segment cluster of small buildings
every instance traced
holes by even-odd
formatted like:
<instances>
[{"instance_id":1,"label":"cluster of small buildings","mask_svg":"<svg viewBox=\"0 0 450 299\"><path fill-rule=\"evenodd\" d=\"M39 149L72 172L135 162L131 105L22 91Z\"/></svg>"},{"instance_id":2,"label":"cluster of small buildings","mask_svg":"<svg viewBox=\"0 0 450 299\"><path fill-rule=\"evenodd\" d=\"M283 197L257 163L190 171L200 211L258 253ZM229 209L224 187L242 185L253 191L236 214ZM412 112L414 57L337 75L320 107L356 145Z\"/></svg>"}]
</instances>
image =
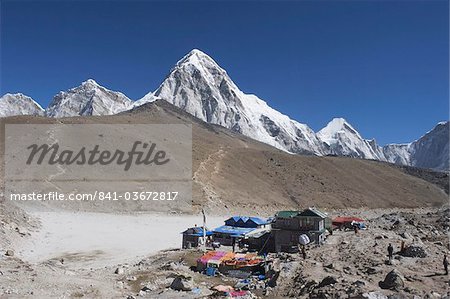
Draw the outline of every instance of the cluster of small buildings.
<instances>
[{"instance_id":1,"label":"cluster of small buildings","mask_svg":"<svg viewBox=\"0 0 450 299\"><path fill-rule=\"evenodd\" d=\"M332 222L326 213L320 211L314 208L309 208L301 211L281 211L275 214L275 216L265 219L257 217L234 216L226 220L224 225L212 230L203 231L203 227L192 227L183 232L183 241L182 248L188 248L197 247L204 242L214 248L214 245L219 246L233 246L233 252L236 246L260 253L275 252L290 252L298 250L298 244L310 243L321 244L325 239L327 231L332 233ZM203 239L205 235L206 240Z\"/></svg>"},{"instance_id":2,"label":"cluster of small buildings","mask_svg":"<svg viewBox=\"0 0 450 299\"><path fill-rule=\"evenodd\" d=\"M311 244L319 245L324 242L327 234L333 234L333 228L341 229L352 228L356 232L364 226L363 219L352 217L338 217L333 220L325 213L315 208L310 208L299 211L279 211L272 217L268 218L237 216L226 219L222 226L209 230L197 226L189 228L183 232L183 242L182 247L187 249L201 246L206 249L197 260L195 270L208 276L222 275L239 279L235 287L220 285L216 287L231 297L246 296L249 291L257 288L262 285L264 290L268 287L276 287L280 271L276 266L275 256L267 253L291 252L298 252L299 248L306 259L306 245ZM233 250L225 248L230 245ZM224 249L217 250L223 245Z\"/></svg>"}]
</instances>

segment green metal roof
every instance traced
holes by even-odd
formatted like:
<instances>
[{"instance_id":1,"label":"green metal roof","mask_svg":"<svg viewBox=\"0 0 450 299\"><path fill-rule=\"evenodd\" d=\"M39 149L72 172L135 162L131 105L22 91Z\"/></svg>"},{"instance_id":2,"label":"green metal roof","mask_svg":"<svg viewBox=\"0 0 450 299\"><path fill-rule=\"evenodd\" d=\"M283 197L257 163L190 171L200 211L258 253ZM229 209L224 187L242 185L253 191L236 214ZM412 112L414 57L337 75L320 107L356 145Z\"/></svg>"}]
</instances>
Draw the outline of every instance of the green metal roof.
<instances>
[{"instance_id":1,"label":"green metal roof","mask_svg":"<svg viewBox=\"0 0 450 299\"><path fill-rule=\"evenodd\" d=\"M281 211L277 212L276 215L277 218L291 218L299 216L310 216L315 217L326 218L329 216L328 215L314 208L309 208L302 211L289 210Z\"/></svg>"},{"instance_id":2,"label":"green metal roof","mask_svg":"<svg viewBox=\"0 0 450 299\"><path fill-rule=\"evenodd\" d=\"M314 217L327 218L328 216L324 213L314 208L310 208L306 209L300 213L300 216L310 216Z\"/></svg>"},{"instance_id":3,"label":"green metal roof","mask_svg":"<svg viewBox=\"0 0 450 299\"><path fill-rule=\"evenodd\" d=\"M285 211L281 211L277 212L276 217L281 218L291 218L296 216L301 212L299 211L287 210Z\"/></svg>"}]
</instances>

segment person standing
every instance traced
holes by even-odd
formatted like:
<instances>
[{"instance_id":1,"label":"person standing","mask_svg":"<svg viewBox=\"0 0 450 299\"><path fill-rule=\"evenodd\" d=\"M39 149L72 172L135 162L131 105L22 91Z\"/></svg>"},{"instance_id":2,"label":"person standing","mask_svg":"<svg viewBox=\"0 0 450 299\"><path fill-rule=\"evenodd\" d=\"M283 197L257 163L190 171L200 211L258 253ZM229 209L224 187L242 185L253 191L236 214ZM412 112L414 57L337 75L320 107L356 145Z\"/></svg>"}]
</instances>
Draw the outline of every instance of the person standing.
<instances>
[{"instance_id":1,"label":"person standing","mask_svg":"<svg viewBox=\"0 0 450 299\"><path fill-rule=\"evenodd\" d=\"M388 253L389 261L391 261L393 256L393 249L394 251L393 247L391 243L389 243L388 249Z\"/></svg>"},{"instance_id":2,"label":"person standing","mask_svg":"<svg viewBox=\"0 0 450 299\"><path fill-rule=\"evenodd\" d=\"M304 261L306 258L306 250L305 245L302 245L301 247L301 251Z\"/></svg>"},{"instance_id":3,"label":"person standing","mask_svg":"<svg viewBox=\"0 0 450 299\"><path fill-rule=\"evenodd\" d=\"M445 272L445 275L448 275L448 263L447 256L448 255L444 254L443 264Z\"/></svg>"}]
</instances>

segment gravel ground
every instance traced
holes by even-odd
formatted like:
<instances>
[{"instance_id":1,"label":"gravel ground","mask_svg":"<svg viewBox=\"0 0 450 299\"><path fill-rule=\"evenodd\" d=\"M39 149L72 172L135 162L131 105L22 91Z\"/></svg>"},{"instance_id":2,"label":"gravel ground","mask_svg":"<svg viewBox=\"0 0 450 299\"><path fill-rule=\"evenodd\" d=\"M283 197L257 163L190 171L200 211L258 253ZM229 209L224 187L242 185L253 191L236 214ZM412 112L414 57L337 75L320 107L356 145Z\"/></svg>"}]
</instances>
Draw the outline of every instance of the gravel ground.
<instances>
[{"instance_id":1,"label":"gravel ground","mask_svg":"<svg viewBox=\"0 0 450 299\"><path fill-rule=\"evenodd\" d=\"M335 231L321 247L309 246L307 259L303 260L298 254L271 254L276 270L281 271L276 288L268 288L267 298L389 298L444 298L449 288L449 276L443 275L442 257L444 253L448 253L449 208L429 209L350 210L330 211L334 215L352 214L367 219L369 228L356 234L351 231ZM125 298L129 296L155 298L199 298L213 295L212 287L221 284L234 286L237 280L225 277L212 278L189 270L201 253L195 250L163 250L154 244L150 246L146 255L139 243L149 244L150 240L142 239L122 247L122 253L110 259L100 252L90 260L85 254L95 249L88 236L98 235L98 244L104 243L104 248L110 248L108 239L115 238L113 233L101 235L101 231L87 232L85 238L79 241L87 243L72 250L61 263L59 251L53 255L47 254L58 247L63 252L68 244L64 239L77 234L57 221L51 226L47 223L41 223L41 230L26 237L16 236L27 241L16 242L24 247L12 247L18 253L13 257L0 255L0 295L8 298L43 297L75 298L80 297ZM166 229L162 236L169 243L176 240L173 247L179 247L181 242L180 227L198 219L194 217L176 223L170 230ZM177 275L192 277L192 284L196 291L174 291L168 287ZM404 257L398 253L402 240L408 245L420 246L426 253L426 257ZM396 289L381 289L380 284L393 269L401 275L402 285ZM128 231L123 219L115 218L113 222L99 219L99 228L106 223L112 223L117 227L117 239ZM34 244L35 251L42 253L40 248L49 247L46 253L27 257L25 244ZM154 225L156 230L163 225L162 217L142 228L142 235ZM262 284L254 283L251 291L254 296L263 297ZM388 264L387 247L390 242L395 248L393 262ZM47 236L41 245L32 242L36 236ZM48 227L59 227L59 241L53 231L46 231ZM69 223L78 227L78 218L73 218ZM84 215L83 222L89 218L98 215ZM137 223L130 221L130 227ZM128 249L135 247L135 251Z\"/></svg>"}]
</instances>

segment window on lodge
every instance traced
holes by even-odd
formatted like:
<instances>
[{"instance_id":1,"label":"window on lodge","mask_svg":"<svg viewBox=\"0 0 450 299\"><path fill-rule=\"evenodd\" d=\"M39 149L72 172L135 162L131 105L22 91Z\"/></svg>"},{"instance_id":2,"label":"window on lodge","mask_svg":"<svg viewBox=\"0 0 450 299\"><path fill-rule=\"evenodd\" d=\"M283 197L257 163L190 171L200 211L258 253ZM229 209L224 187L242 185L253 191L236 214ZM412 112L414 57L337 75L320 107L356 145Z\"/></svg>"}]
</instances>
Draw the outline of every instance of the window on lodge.
<instances>
[{"instance_id":1,"label":"window on lodge","mask_svg":"<svg viewBox=\"0 0 450 299\"><path fill-rule=\"evenodd\" d=\"M301 219L300 221L300 225L304 228L312 228L314 226L314 222L313 219L306 217L308 218Z\"/></svg>"}]
</instances>

